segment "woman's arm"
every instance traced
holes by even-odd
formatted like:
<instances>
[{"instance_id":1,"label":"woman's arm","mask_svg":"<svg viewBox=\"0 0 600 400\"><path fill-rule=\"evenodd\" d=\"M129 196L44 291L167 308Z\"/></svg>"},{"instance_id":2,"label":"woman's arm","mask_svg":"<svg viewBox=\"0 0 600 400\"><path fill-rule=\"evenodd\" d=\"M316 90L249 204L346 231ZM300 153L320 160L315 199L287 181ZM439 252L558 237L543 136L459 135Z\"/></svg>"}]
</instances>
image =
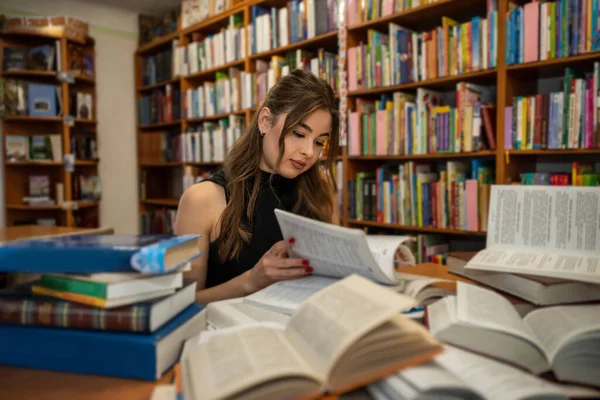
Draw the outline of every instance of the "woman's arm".
<instances>
[{"instance_id":1,"label":"woman's arm","mask_svg":"<svg viewBox=\"0 0 600 400\"><path fill-rule=\"evenodd\" d=\"M196 302L202 304L225 299L245 296L252 291L246 279L247 274L243 274L220 285L205 290L209 247L211 231L218 221L226 203L224 189L213 182L202 182L191 187L183 194L178 207L174 230L176 235L191 234L198 234L202 235L198 242L199 250L202 254L191 263L191 271L185 273L186 278L194 279L197 283Z\"/></svg>"}]
</instances>

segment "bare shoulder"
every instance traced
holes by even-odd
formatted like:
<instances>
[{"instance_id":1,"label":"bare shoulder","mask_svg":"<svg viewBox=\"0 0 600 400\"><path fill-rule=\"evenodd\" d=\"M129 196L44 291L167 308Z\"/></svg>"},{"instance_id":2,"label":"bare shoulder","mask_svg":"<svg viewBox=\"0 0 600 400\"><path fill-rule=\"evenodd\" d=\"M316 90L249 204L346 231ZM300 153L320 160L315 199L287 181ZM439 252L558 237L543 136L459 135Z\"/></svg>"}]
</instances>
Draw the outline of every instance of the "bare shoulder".
<instances>
[{"instance_id":1,"label":"bare shoulder","mask_svg":"<svg viewBox=\"0 0 600 400\"><path fill-rule=\"evenodd\" d=\"M176 234L198 233L209 234L213 229L217 221L226 205L226 199L223 187L211 181L206 181L195 184L185 191L180 200L178 207L175 228Z\"/></svg>"}]
</instances>

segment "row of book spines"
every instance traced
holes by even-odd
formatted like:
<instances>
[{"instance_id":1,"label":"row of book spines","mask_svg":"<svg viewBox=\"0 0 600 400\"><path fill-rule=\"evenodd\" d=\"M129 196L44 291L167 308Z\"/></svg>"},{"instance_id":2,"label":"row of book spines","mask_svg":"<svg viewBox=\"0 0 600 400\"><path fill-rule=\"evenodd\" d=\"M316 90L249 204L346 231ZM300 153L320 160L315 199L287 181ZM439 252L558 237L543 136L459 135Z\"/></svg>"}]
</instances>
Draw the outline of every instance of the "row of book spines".
<instances>
[{"instance_id":1,"label":"row of book spines","mask_svg":"<svg viewBox=\"0 0 600 400\"><path fill-rule=\"evenodd\" d=\"M201 85L195 88L186 90L183 99L184 114L189 118L200 118L218 114L228 113L241 110L242 94L242 78L241 74L236 74L229 78L224 74L217 73L217 78L215 82L205 82Z\"/></svg>"},{"instance_id":2,"label":"row of book spines","mask_svg":"<svg viewBox=\"0 0 600 400\"><path fill-rule=\"evenodd\" d=\"M172 122L180 119L181 99L179 88L175 85L167 84L164 90L156 89L149 95L138 98L138 113L139 123L143 125L158 123Z\"/></svg>"},{"instance_id":3,"label":"row of book spines","mask_svg":"<svg viewBox=\"0 0 600 400\"><path fill-rule=\"evenodd\" d=\"M230 30L224 31L202 40L193 41L186 46L178 47L175 55L180 58L175 64L179 69L175 71L175 75L189 75L242 59L246 56L245 47L245 29L241 28L233 28Z\"/></svg>"},{"instance_id":4,"label":"row of book spines","mask_svg":"<svg viewBox=\"0 0 600 400\"><path fill-rule=\"evenodd\" d=\"M286 6L279 8L274 7L268 8L254 5L251 10L251 23L249 27L251 42L251 53L269 50L314 37L338 29L339 5L338 1L289 0Z\"/></svg>"},{"instance_id":5,"label":"row of book spines","mask_svg":"<svg viewBox=\"0 0 600 400\"><path fill-rule=\"evenodd\" d=\"M405 166L401 166L398 173L391 173L380 168L374 173L357 173L356 180L349 181L349 191L350 195L349 210L350 218L378 221L382 223L400 224L421 227L430 226L438 228L449 228L476 231L485 229L487 218L487 199L489 199L489 187L493 180L492 168L474 161L470 180L465 173L440 171L439 181L436 173L413 173L409 178L405 178L407 170L415 170L410 163ZM456 168L449 168L454 172Z\"/></svg>"},{"instance_id":6,"label":"row of book spines","mask_svg":"<svg viewBox=\"0 0 600 400\"><path fill-rule=\"evenodd\" d=\"M228 128L224 130L220 129L214 130L204 130L200 132L192 132L182 133L181 147L182 162L223 162L231 147L241 135L241 129L237 128Z\"/></svg>"},{"instance_id":7,"label":"row of book spines","mask_svg":"<svg viewBox=\"0 0 600 400\"><path fill-rule=\"evenodd\" d=\"M506 42L506 54L507 64L511 64L571 56L587 52L600 50L600 17L600 5L599 0L557 0L553 2L532 2L510 10L507 15L506 28L507 35Z\"/></svg>"},{"instance_id":8,"label":"row of book spines","mask_svg":"<svg viewBox=\"0 0 600 400\"><path fill-rule=\"evenodd\" d=\"M574 186L600 186L600 173L585 173L576 175L575 180L571 180L571 175L566 173L538 173L533 172L529 173L524 173L520 175L520 183L523 185L540 185L563 186L571 186L572 181Z\"/></svg>"},{"instance_id":9,"label":"row of book spines","mask_svg":"<svg viewBox=\"0 0 600 400\"><path fill-rule=\"evenodd\" d=\"M369 29L369 39L366 44L362 42L357 46L348 49L348 86L350 91L400 84L460 74L495 67L496 59L497 13L493 12L489 20L476 17L468 22L460 24L448 18L443 18L444 26L437 28L430 32L418 33L412 32L394 25L393 31L388 35Z\"/></svg>"},{"instance_id":10,"label":"row of book spines","mask_svg":"<svg viewBox=\"0 0 600 400\"><path fill-rule=\"evenodd\" d=\"M173 234L173 228L176 215L176 210L172 209L155 209L141 213L139 217L140 231L143 234Z\"/></svg>"},{"instance_id":11,"label":"row of book spines","mask_svg":"<svg viewBox=\"0 0 600 400\"><path fill-rule=\"evenodd\" d=\"M591 89L582 89L580 80L574 93L564 96L564 92L556 92L548 94L539 94L530 97L520 96L513 98L513 105L505 108L505 124L506 128L505 149L526 149L595 148L600 147L600 106L595 106L595 100Z\"/></svg>"},{"instance_id":12,"label":"row of book spines","mask_svg":"<svg viewBox=\"0 0 600 400\"><path fill-rule=\"evenodd\" d=\"M150 304L136 305L121 307L117 309L103 309L67 301L51 300L12 299L4 296L0 301L0 324L10 324L57 327L75 329L85 329L140 332L148 332L150 319Z\"/></svg>"},{"instance_id":13,"label":"row of book spines","mask_svg":"<svg viewBox=\"0 0 600 400\"><path fill-rule=\"evenodd\" d=\"M147 57L142 60L142 81L143 85L153 85L163 81L167 81L173 77L173 50L169 48L158 53Z\"/></svg>"},{"instance_id":14,"label":"row of book spines","mask_svg":"<svg viewBox=\"0 0 600 400\"><path fill-rule=\"evenodd\" d=\"M373 179L362 180L362 189L357 187L355 181L349 181L349 192L350 196L349 215L351 219L374 221L381 223L395 224L418 227L447 228L474 232L486 231L487 221L490 184L481 184L476 180L471 179L459 181L453 181L448 188L443 180L432 182L422 182L418 189L415 202L411 206L410 199L400 195L399 182L395 179L383 182L381 191L377 190L377 181Z\"/></svg>"},{"instance_id":15,"label":"row of book spines","mask_svg":"<svg viewBox=\"0 0 600 400\"><path fill-rule=\"evenodd\" d=\"M495 150L494 106L483 106L479 103L474 105L468 104L460 108L445 106L427 108L421 112L416 108L414 104L406 103L404 108L396 109L394 102L387 102L392 104L384 110L380 110L370 113L361 113L354 111L349 114L349 155L404 155L469 152L481 150L485 148ZM421 123L416 123L419 118Z\"/></svg>"}]
</instances>

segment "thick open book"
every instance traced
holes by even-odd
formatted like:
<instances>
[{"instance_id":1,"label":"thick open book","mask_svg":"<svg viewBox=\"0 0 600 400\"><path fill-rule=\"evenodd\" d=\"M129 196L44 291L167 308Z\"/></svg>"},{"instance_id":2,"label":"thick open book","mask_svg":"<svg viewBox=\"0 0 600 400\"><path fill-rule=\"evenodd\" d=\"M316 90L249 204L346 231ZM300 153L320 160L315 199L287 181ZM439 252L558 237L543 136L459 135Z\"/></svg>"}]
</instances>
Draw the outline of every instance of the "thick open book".
<instances>
[{"instance_id":1,"label":"thick open book","mask_svg":"<svg viewBox=\"0 0 600 400\"><path fill-rule=\"evenodd\" d=\"M402 368L421 364L430 360L442 351L442 347L432 338L423 326L401 315L399 311L414 304L414 300L385 288L357 275L352 275L333 284L318 293L300 307L285 326L270 323L242 325L205 334L195 345L189 345L181 358L183 392L185 400L216 399L317 398L327 393L342 393L383 378Z\"/></svg>"},{"instance_id":2,"label":"thick open book","mask_svg":"<svg viewBox=\"0 0 600 400\"><path fill-rule=\"evenodd\" d=\"M431 334L439 340L502 360L525 369L535 374L540 374L552 371L558 380L600 386L600 304L570 305L543 308L532 311L522 319L508 300L491 290L461 282L457 283L457 296L448 296L428 306L428 321Z\"/></svg>"},{"instance_id":3,"label":"thick open book","mask_svg":"<svg viewBox=\"0 0 600 400\"><path fill-rule=\"evenodd\" d=\"M486 248L471 259L465 268L469 270L508 272L565 279L584 282L600 284L600 190L596 187L560 186L504 186L494 185L491 191Z\"/></svg>"},{"instance_id":4,"label":"thick open book","mask_svg":"<svg viewBox=\"0 0 600 400\"><path fill-rule=\"evenodd\" d=\"M600 393L596 390L573 386L561 385L541 379L509 365L451 346L444 346L444 352L428 363L402 370L391 376L367 386L367 390L375 400L393 400L397 399L416 400L432 399L445 400L464 399L535 400L567 399L571 397L584 398L596 398Z\"/></svg>"},{"instance_id":5,"label":"thick open book","mask_svg":"<svg viewBox=\"0 0 600 400\"><path fill-rule=\"evenodd\" d=\"M447 259L448 271L453 274L462 276L520 298L534 304L543 306L574 303L580 303L600 300L600 285L555 278L512 273L487 271L464 268L476 253L469 252L450 253Z\"/></svg>"}]
</instances>

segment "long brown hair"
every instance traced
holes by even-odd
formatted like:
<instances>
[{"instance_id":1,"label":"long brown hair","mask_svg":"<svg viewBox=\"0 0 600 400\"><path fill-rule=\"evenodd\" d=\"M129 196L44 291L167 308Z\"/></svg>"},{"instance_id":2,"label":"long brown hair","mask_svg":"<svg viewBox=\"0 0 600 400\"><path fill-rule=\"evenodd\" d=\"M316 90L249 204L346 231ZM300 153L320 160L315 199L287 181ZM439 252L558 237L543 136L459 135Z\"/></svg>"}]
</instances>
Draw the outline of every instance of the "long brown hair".
<instances>
[{"instance_id":1,"label":"long brown hair","mask_svg":"<svg viewBox=\"0 0 600 400\"><path fill-rule=\"evenodd\" d=\"M330 112L332 118L330 136L326 144L327 160L323 163L319 162L296 178L298 196L292 212L322 221L331 222L334 209L337 205L334 199L335 187L333 179L333 163L339 151L339 117L337 105L332 88L323 80L309 72L297 69L281 79L270 90L262 105L257 109L246 132L236 141L223 165L223 171L227 180L227 188L229 195L229 201L221 216L219 252L221 260L230 260L238 256L243 244L250 242L253 214L261 182L259 166L263 152L258 122L261 108L267 107L273 117L271 121L272 127L282 113L287 113L279 143L279 155L277 163L281 161L284 150L284 138L311 113L317 110L325 110Z\"/></svg>"}]
</instances>

